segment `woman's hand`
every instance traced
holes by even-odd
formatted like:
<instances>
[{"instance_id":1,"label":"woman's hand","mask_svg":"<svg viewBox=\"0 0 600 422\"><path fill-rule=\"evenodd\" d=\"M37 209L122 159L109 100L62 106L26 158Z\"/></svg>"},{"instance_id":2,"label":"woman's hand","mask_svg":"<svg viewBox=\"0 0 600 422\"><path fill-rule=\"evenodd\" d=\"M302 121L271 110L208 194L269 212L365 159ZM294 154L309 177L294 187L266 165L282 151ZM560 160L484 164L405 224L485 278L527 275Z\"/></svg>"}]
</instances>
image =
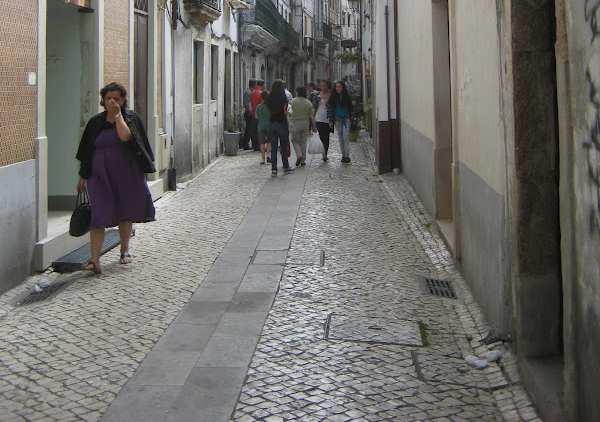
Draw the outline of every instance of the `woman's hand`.
<instances>
[{"instance_id":1,"label":"woman's hand","mask_svg":"<svg viewBox=\"0 0 600 422\"><path fill-rule=\"evenodd\" d=\"M85 179L80 177L79 181L78 181L76 189L78 193L84 191L86 187L86 183Z\"/></svg>"},{"instance_id":2,"label":"woman's hand","mask_svg":"<svg viewBox=\"0 0 600 422\"><path fill-rule=\"evenodd\" d=\"M121 112L120 104L112 98L107 101L106 107L109 117L114 118L118 116Z\"/></svg>"}]
</instances>

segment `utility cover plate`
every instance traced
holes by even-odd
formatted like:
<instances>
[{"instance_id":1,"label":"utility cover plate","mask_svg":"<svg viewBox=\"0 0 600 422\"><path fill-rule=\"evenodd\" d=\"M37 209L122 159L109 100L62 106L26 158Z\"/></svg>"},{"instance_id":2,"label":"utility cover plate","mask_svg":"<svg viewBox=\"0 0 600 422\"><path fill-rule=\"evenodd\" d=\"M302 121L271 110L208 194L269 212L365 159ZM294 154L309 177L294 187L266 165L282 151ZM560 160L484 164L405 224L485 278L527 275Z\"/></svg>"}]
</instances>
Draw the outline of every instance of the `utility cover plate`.
<instances>
[{"instance_id":1,"label":"utility cover plate","mask_svg":"<svg viewBox=\"0 0 600 422\"><path fill-rule=\"evenodd\" d=\"M325 329L325 339L388 344L393 344L413 346L423 346L423 342L418 323L416 322L394 319L366 317L352 317L335 314L331 314L328 318Z\"/></svg>"}]
</instances>

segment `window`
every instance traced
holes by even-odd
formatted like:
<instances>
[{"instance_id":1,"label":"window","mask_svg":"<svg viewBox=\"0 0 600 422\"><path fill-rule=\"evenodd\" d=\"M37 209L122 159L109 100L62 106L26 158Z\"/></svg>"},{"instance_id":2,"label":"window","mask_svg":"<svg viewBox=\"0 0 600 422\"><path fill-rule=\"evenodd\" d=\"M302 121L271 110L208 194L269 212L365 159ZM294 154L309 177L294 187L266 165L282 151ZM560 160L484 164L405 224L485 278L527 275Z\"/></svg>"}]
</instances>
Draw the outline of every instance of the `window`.
<instances>
[{"instance_id":1,"label":"window","mask_svg":"<svg viewBox=\"0 0 600 422\"><path fill-rule=\"evenodd\" d=\"M193 62L194 70L193 80L194 86L194 104L203 104L204 88L204 42L194 41L194 64Z\"/></svg>"},{"instance_id":2,"label":"window","mask_svg":"<svg viewBox=\"0 0 600 422\"><path fill-rule=\"evenodd\" d=\"M262 66L261 64L260 72L260 76L263 81L265 81L265 68L264 63Z\"/></svg>"},{"instance_id":3,"label":"window","mask_svg":"<svg viewBox=\"0 0 600 422\"><path fill-rule=\"evenodd\" d=\"M254 60L251 66L251 74L253 79L256 79L256 64Z\"/></svg>"},{"instance_id":4,"label":"window","mask_svg":"<svg viewBox=\"0 0 600 422\"><path fill-rule=\"evenodd\" d=\"M348 14L347 19L349 28L351 25L351 14Z\"/></svg>"},{"instance_id":5,"label":"window","mask_svg":"<svg viewBox=\"0 0 600 422\"><path fill-rule=\"evenodd\" d=\"M218 91L219 69L219 47L212 45L211 48L211 100L218 100Z\"/></svg>"}]
</instances>

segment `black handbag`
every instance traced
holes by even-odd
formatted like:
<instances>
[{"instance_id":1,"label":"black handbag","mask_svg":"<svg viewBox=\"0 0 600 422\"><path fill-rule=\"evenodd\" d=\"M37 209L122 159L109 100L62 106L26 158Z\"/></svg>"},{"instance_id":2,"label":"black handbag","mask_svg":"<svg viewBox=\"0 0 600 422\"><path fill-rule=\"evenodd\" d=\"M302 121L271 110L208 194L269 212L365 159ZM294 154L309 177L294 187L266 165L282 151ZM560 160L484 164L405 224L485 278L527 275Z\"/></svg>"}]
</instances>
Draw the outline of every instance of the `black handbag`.
<instances>
[{"instance_id":1,"label":"black handbag","mask_svg":"<svg viewBox=\"0 0 600 422\"><path fill-rule=\"evenodd\" d=\"M69 229L69 234L74 237L80 237L84 235L89 231L91 222L91 207L86 189L84 189L77 194L76 205L71 217Z\"/></svg>"}]
</instances>

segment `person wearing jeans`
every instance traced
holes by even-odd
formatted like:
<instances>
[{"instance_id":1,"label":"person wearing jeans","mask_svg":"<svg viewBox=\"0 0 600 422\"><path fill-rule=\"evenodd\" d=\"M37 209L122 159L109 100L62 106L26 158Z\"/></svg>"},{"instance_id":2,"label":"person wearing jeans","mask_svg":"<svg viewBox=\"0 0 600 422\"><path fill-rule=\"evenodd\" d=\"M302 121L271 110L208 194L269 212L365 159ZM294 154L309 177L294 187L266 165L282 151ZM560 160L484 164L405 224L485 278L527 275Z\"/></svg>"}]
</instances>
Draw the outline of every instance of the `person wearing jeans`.
<instances>
[{"instance_id":1,"label":"person wearing jeans","mask_svg":"<svg viewBox=\"0 0 600 422\"><path fill-rule=\"evenodd\" d=\"M270 129L269 136L271 143L271 152L272 176L277 176L277 163L278 165L277 155L278 149L281 148L281 154L284 172L288 174L291 170L289 164L289 132L287 116L288 102L285 92L283 81L275 80L270 93L267 97L265 102L270 112Z\"/></svg>"},{"instance_id":2,"label":"person wearing jeans","mask_svg":"<svg viewBox=\"0 0 600 422\"><path fill-rule=\"evenodd\" d=\"M317 104L315 118L315 128L318 133L324 148L324 152L322 158L324 162L328 161L327 153L328 154L331 130L328 115L328 103L331 93L332 86L330 81L326 80L322 80L320 83L320 93L318 96L316 103Z\"/></svg>"},{"instance_id":3,"label":"person wearing jeans","mask_svg":"<svg viewBox=\"0 0 600 422\"><path fill-rule=\"evenodd\" d=\"M338 81L335 85L335 89L330 98L328 104L328 118L330 123L330 127L335 127L338 136L342 158L341 162L347 164L351 162L350 157L349 132L350 132L350 118L353 107L351 98L344 82Z\"/></svg>"}]
</instances>

